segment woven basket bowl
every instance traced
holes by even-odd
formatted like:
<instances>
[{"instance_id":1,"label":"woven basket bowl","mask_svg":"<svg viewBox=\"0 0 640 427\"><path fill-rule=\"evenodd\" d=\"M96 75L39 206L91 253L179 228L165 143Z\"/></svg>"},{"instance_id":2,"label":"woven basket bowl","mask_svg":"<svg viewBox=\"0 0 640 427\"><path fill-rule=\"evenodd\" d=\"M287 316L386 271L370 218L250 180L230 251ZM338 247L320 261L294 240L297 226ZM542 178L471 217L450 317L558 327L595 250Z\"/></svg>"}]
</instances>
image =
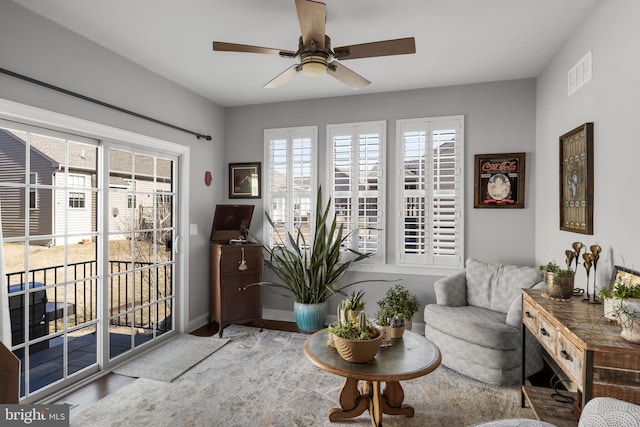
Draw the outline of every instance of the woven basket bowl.
<instances>
[{"instance_id":1,"label":"woven basket bowl","mask_svg":"<svg viewBox=\"0 0 640 427\"><path fill-rule=\"evenodd\" d=\"M368 340L354 340L346 339L333 335L333 343L340 356L346 361L356 363L365 363L373 360L381 347L382 339L382 334L378 333L378 337Z\"/></svg>"}]
</instances>

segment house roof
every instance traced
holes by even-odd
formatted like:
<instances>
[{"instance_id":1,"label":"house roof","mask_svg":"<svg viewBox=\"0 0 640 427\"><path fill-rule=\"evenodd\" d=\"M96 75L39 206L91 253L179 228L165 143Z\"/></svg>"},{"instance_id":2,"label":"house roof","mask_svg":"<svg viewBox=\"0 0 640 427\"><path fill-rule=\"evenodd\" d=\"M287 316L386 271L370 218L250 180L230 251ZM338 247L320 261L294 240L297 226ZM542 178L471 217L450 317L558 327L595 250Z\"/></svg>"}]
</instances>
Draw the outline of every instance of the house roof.
<instances>
[{"instance_id":1,"label":"house roof","mask_svg":"<svg viewBox=\"0 0 640 427\"><path fill-rule=\"evenodd\" d=\"M92 145L80 143L69 140L68 158L67 159L65 140L57 138L32 133L30 141L31 149L39 155L51 161L53 168L62 169L68 161L69 170L95 173L97 169L97 162L98 148ZM116 176L121 180L127 177L133 179L132 172L135 166L135 179L151 179L154 175L154 157L135 154L135 165L133 165L133 153L119 150L110 150L110 175ZM172 161L165 159L156 159L156 176L165 181L171 179L172 173ZM0 143L18 143L25 144L24 140L18 135L8 130L0 129Z\"/></svg>"}]
</instances>

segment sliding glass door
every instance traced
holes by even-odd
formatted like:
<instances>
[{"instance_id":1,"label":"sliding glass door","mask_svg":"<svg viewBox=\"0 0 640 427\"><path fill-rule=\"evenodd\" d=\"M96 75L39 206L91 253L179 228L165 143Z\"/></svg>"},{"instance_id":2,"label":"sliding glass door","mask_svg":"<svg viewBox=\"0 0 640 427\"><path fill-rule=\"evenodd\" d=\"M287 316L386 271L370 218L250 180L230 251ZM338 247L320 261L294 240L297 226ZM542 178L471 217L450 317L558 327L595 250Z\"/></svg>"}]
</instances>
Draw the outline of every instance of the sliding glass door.
<instances>
[{"instance_id":1,"label":"sliding glass door","mask_svg":"<svg viewBox=\"0 0 640 427\"><path fill-rule=\"evenodd\" d=\"M176 191L178 157L171 154L137 150L123 144L119 145L0 119L0 204L8 301L1 301L9 307L12 350L21 361L21 399L31 401L43 394L59 389L108 367L116 357L124 357L176 329L175 309L176 305L176 261L173 249L176 233Z\"/></svg>"}]
</instances>

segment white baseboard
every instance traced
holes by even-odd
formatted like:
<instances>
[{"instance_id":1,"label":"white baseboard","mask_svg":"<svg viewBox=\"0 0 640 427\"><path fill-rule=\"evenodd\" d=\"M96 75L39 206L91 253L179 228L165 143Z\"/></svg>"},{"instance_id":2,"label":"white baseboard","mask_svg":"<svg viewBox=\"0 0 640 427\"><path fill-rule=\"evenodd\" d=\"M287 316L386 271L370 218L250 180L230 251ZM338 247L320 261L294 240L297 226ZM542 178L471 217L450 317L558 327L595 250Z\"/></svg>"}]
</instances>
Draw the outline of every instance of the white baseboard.
<instances>
[{"instance_id":1,"label":"white baseboard","mask_svg":"<svg viewBox=\"0 0 640 427\"><path fill-rule=\"evenodd\" d=\"M263 308L263 319L288 322L295 322L295 319L293 311L287 310L267 309ZM203 315L190 321L187 329L190 333L208 323L208 315ZM412 327L412 331L419 334L424 335L425 325L424 323L419 323L414 321ZM335 321L337 316L329 314L326 319L328 325Z\"/></svg>"},{"instance_id":2,"label":"white baseboard","mask_svg":"<svg viewBox=\"0 0 640 427\"><path fill-rule=\"evenodd\" d=\"M208 313L201 316L200 316L193 320L190 320L189 323L183 332L186 333L190 333L203 326L207 325L209 322L209 315Z\"/></svg>"},{"instance_id":3,"label":"white baseboard","mask_svg":"<svg viewBox=\"0 0 640 427\"><path fill-rule=\"evenodd\" d=\"M263 308L262 313L263 319L279 321L291 322L295 322L293 311L286 310L282 310L268 309Z\"/></svg>"}]
</instances>

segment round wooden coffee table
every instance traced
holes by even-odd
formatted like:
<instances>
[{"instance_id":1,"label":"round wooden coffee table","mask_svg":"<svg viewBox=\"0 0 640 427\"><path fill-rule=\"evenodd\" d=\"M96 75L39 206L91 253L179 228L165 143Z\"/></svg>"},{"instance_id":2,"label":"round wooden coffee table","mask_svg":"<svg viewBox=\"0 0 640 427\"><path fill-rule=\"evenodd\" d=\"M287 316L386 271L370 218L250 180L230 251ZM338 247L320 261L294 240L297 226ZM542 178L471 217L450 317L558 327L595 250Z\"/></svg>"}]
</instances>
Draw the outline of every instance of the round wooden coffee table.
<instances>
[{"instance_id":1,"label":"round wooden coffee table","mask_svg":"<svg viewBox=\"0 0 640 427\"><path fill-rule=\"evenodd\" d=\"M381 348L374 361L362 364L348 362L342 359L335 349L327 345L328 336L326 328L311 335L304 344L304 353L309 360L320 368L346 378L339 397L341 408L334 408L329 411L329 418L331 422L346 418L352 418L361 415L365 410L369 410L373 426L382 426L382 414L414 416L414 408L404 403L404 393L400 381L416 378L430 373L440 365L441 355L437 347L423 336L408 331L404 333L403 338L392 340L392 346ZM385 382L385 389L381 390L381 382ZM357 387L362 380L361 389Z\"/></svg>"}]
</instances>

